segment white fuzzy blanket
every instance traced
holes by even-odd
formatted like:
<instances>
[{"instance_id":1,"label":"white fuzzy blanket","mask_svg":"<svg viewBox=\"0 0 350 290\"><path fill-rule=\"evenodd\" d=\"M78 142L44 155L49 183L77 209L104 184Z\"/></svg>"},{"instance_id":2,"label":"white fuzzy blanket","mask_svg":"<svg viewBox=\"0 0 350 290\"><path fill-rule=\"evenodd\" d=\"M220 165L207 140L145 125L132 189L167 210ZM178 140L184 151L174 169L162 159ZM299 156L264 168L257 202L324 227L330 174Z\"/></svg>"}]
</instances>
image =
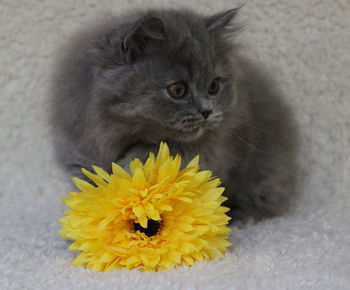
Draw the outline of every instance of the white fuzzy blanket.
<instances>
[{"instance_id":1,"label":"white fuzzy blanket","mask_svg":"<svg viewBox=\"0 0 350 290\"><path fill-rule=\"evenodd\" d=\"M59 226L57 220L63 213L59 197L71 188L53 160L50 134L45 119L44 105L47 99L53 53L71 32L100 13L161 4L165 7L184 5L202 12L219 11L240 4L230 0L215 1L203 0L144 1L140 0L78 0L74 1L2 0L0 4L0 235L0 289L350 289L350 105L350 9L348 0L323 1L319 0L271 0L265 1L249 0L238 18L249 25L239 40L245 44L247 53L272 71L296 112L303 133L303 144L300 162L303 169L300 176L303 183L302 196L296 211L286 216L261 223L243 230L233 229L232 240L234 247L223 260L197 264L191 268L181 267L175 270L153 273L117 270L109 273L97 273L68 265L73 254L65 250L67 243L56 236Z\"/></svg>"}]
</instances>

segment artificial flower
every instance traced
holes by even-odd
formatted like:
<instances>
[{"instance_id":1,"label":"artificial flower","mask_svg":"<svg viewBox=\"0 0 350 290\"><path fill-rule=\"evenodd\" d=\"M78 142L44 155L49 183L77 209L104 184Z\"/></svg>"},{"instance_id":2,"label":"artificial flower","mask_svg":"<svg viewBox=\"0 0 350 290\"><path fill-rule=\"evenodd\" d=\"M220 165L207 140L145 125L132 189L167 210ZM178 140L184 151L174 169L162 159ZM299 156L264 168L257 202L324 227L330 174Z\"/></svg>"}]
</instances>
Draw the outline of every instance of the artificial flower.
<instances>
[{"instance_id":1,"label":"artificial flower","mask_svg":"<svg viewBox=\"0 0 350 290\"><path fill-rule=\"evenodd\" d=\"M109 271L116 268L139 269L144 271L170 269L178 265L193 265L196 261L200 261L222 257L231 242L227 241L230 230L227 225L230 218L225 214L229 209L220 205L227 199L222 194L224 190L218 178L214 178L209 170L199 171L199 156L195 157L185 168L181 169L181 156L171 157L167 144L161 143L157 158L151 152L144 165L138 158L130 162L130 174L113 162L111 175L99 167L93 166L94 174L82 168L83 172L95 185L74 177L74 183L81 192L69 192L62 200L69 208L60 220L61 225L60 236L73 241L68 250L80 251L71 264L81 265L96 271Z\"/></svg>"}]
</instances>

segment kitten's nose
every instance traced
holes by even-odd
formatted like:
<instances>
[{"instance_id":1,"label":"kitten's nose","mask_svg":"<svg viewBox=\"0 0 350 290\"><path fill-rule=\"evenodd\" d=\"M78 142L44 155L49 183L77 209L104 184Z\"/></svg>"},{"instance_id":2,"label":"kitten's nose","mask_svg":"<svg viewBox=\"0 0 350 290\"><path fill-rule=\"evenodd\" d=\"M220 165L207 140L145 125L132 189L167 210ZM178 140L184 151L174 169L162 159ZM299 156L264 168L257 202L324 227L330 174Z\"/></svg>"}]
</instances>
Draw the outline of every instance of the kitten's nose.
<instances>
[{"instance_id":1,"label":"kitten's nose","mask_svg":"<svg viewBox=\"0 0 350 290\"><path fill-rule=\"evenodd\" d=\"M212 112L212 110L204 110L200 112L205 119L207 119Z\"/></svg>"}]
</instances>

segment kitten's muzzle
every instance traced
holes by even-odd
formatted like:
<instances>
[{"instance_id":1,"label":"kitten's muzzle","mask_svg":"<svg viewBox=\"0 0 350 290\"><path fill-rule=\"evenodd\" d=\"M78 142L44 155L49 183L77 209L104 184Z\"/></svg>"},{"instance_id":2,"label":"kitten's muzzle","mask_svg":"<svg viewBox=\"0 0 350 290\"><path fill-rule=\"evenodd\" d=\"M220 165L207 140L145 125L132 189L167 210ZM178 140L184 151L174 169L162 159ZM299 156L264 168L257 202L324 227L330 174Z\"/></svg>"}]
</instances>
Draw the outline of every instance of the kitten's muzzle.
<instances>
[{"instance_id":1,"label":"kitten's muzzle","mask_svg":"<svg viewBox=\"0 0 350 290\"><path fill-rule=\"evenodd\" d=\"M201 114L205 120L207 119L212 112L213 110L213 104L211 100L206 96L201 97L196 99L194 99L197 112Z\"/></svg>"}]
</instances>

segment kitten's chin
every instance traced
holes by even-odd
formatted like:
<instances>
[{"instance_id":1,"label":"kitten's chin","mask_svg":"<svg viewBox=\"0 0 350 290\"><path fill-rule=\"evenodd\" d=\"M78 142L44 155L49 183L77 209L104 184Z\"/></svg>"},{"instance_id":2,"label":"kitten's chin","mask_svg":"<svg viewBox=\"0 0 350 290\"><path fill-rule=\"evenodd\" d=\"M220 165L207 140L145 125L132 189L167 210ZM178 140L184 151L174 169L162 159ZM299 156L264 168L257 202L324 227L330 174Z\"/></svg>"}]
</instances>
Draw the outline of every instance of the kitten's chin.
<instances>
[{"instance_id":1,"label":"kitten's chin","mask_svg":"<svg viewBox=\"0 0 350 290\"><path fill-rule=\"evenodd\" d=\"M178 136L180 141L187 142L192 142L200 138L204 134L205 130L203 127L199 127L199 128L190 132L180 132L182 133Z\"/></svg>"}]
</instances>

